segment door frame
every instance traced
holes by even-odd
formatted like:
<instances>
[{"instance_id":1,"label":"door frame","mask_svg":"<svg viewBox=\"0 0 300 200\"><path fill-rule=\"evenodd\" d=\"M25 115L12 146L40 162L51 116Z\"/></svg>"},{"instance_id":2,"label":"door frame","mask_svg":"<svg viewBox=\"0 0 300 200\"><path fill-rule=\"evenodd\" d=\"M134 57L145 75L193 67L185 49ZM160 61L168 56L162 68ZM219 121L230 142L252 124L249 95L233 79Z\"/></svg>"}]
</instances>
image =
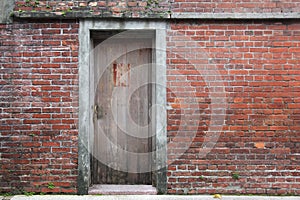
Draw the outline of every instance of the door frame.
<instances>
[{"instance_id":1,"label":"door frame","mask_svg":"<svg viewBox=\"0 0 300 200\"><path fill-rule=\"evenodd\" d=\"M113 20L84 19L80 21L79 36L79 122L78 145L78 181L77 179L78 194L88 194L88 190L91 183L91 178L90 153L93 142L91 141L94 134L93 113L94 89L95 85L93 75L93 66L90 55L93 46L91 35L91 31L100 30L135 30L154 31L154 45L153 57L154 69L152 73L152 78L156 84L152 88L152 103L158 105L166 111L166 23L161 21L141 20L130 20L126 21L117 19ZM152 175L154 180L153 184L157 189L158 193L163 194L167 192L167 133L166 129L167 125L167 117L165 112L154 110L152 116L155 120L154 126L155 136L155 154L153 159L156 171ZM158 109L160 107L157 106L154 108Z\"/></svg>"}]
</instances>

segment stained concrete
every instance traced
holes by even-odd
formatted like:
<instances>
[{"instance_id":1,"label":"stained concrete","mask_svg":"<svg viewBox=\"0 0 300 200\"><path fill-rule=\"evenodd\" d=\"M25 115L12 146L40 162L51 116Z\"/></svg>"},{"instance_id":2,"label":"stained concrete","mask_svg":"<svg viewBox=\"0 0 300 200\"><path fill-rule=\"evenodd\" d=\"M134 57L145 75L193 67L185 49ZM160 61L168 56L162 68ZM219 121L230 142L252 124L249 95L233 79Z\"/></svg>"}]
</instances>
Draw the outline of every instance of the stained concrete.
<instances>
[{"instance_id":1,"label":"stained concrete","mask_svg":"<svg viewBox=\"0 0 300 200\"><path fill-rule=\"evenodd\" d=\"M155 195L158 193L157 192L156 188L151 185L93 185L93 186L89 188L89 194L94 195L98 194L109 195L130 195L128 194L135 195Z\"/></svg>"},{"instance_id":2,"label":"stained concrete","mask_svg":"<svg viewBox=\"0 0 300 200\"><path fill-rule=\"evenodd\" d=\"M73 195L43 195L25 196L19 195L21 196L15 196L10 199L13 200L214 200L213 196L211 195L156 195L100 195L102 196L90 195L79 196ZM300 196L288 197L281 197L255 196L222 196L222 200L300 200Z\"/></svg>"},{"instance_id":3,"label":"stained concrete","mask_svg":"<svg viewBox=\"0 0 300 200\"><path fill-rule=\"evenodd\" d=\"M255 12L251 13L205 13L183 12L175 12L171 14L159 13L141 15L140 18L151 19L163 19L161 18L168 19L300 19L300 12L265 12L259 13ZM44 18L65 19L75 19L82 18L80 19L87 18L100 19L113 17L116 18L120 18L120 17L114 15L108 12L103 11L102 13L95 15L87 10L88 11L74 12L68 12L64 15L57 15L56 12L29 12L31 11L19 12L15 11L14 13L15 17L20 18ZM131 18L131 15L124 14L121 18Z\"/></svg>"},{"instance_id":4,"label":"stained concrete","mask_svg":"<svg viewBox=\"0 0 300 200\"><path fill-rule=\"evenodd\" d=\"M3 23L11 23L12 21L12 14L11 16L14 7L15 1L16 0L0 0L0 24Z\"/></svg>"}]
</instances>

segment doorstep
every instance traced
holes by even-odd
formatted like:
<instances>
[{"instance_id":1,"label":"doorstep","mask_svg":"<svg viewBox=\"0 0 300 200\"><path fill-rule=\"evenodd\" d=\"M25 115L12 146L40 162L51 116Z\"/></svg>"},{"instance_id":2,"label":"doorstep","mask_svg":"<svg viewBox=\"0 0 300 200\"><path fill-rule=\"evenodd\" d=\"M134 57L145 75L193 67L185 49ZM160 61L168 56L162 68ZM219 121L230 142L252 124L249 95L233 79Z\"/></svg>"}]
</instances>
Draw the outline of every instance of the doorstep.
<instances>
[{"instance_id":1,"label":"doorstep","mask_svg":"<svg viewBox=\"0 0 300 200\"><path fill-rule=\"evenodd\" d=\"M109 184L105 185L101 184L96 184L98 185L92 185L89 189L88 194L93 195L99 194L106 195L155 195L158 193L157 192L156 188L151 185L113 185Z\"/></svg>"}]
</instances>

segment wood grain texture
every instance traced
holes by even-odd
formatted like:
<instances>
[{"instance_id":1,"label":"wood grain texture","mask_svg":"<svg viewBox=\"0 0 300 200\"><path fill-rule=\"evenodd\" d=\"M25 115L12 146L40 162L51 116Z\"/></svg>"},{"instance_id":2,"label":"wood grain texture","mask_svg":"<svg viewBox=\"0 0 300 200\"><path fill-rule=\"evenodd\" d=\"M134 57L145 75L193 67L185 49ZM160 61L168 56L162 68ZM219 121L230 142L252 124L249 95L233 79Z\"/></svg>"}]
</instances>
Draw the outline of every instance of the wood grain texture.
<instances>
[{"instance_id":1,"label":"wood grain texture","mask_svg":"<svg viewBox=\"0 0 300 200\"><path fill-rule=\"evenodd\" d=\"M97 112L94 116L94 139L92 165L92 184L151 184L151 172L139 173L146 166L151 170L151 156L147 157L134 156L130 154L120 157L121 149L125 151L136 153L144 153L151 152L152 144L151 129L148 127L150 120L149 106L151 106L151 85L145 83L151 82L151 70L152 50L147 48L152 41L143 39L122 39L118 38L113 40L108 43L101 43L100 48L96 44L94 54L95 80L98 81L95 93L95 103L98 107ZM103 135L99 134L101 130L110 142L104 142ZM105 160L107 164L103 164L101 160ZM137 173L127 173L134 171Z\"/></svg>"}]
</instances>

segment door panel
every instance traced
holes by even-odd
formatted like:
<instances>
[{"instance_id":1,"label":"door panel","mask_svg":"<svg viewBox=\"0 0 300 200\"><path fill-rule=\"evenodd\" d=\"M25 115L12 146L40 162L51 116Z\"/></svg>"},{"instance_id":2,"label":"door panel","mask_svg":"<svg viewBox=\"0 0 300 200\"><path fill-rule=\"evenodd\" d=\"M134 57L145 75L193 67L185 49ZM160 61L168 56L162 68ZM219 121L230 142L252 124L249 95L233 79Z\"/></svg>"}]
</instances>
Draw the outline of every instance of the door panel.
<instances>
[{"instance_id":1,"label":"door panel","mask_svg":"<svg viewBox=\"0 0 300 200\"><path fill-rule=\"evenodd\" d=\"M150 121L151 91L150 83L151 79L151 67L152 55L151 48L152 41L149 39L142 39L118 38L99 44L95 40L94 61L95 96L94 117L94 142L92 152L92 183L97 184L151 184L151 156L138 156L138 154L147 153L152 151L151 126L148 126ZM133 152L127 154L123 152ZM148 168L147 172L144 171Z\"/></svg>"}]
</instances>

